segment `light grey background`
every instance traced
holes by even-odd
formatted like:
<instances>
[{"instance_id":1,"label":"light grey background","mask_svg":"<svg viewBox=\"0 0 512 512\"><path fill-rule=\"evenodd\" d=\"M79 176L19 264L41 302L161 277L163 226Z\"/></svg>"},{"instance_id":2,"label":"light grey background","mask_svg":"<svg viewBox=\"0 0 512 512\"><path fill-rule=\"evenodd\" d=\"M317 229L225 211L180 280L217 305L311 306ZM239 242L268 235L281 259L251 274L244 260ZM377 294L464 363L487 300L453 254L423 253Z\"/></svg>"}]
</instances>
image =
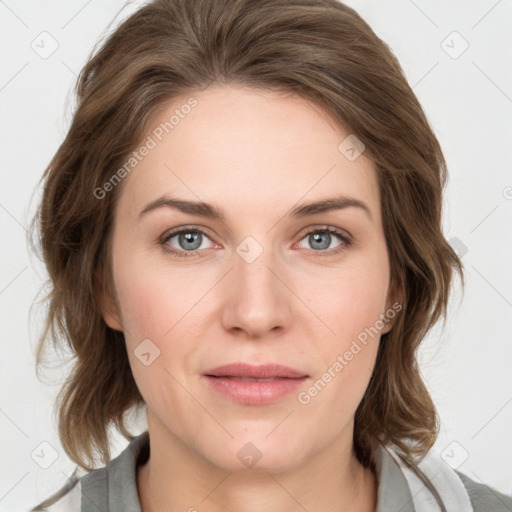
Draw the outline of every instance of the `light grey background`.
<instances>
[{"instance_id":1,"label":"light grey background","mask_svg":"<svg viewBox=\"0 0 512 512\"><path fill-rule=\"evenodd\" d=\"M445 233L462 254L468 282L465 297L455 290L446 329L435 328L421 350L422 370L441 417L441 433L436 446L448 462L475 480L491 485L503 492L512 494L512 266L511 222L512 218L512 69L509 62L512 45L512 0L499 1L351 0L347 3L361 14L397 55L444 149L450 173L445 202ZM44 280L44 271L38 259L28 255L25 231L40 195L36 183L64 137L72 114L71 90L78 73L92 49L124 4L123 0L28 1L0 0L0 127L1 133L0 170L1 174L0 201L1 250L0 283L1 397L0 408L1 455L0 460L0 511L22 512L59 487L74 468L60 446L52 413L53 400L66 366L51 375L53 386L37 381L34 370L34 348L43 312L30 307ZM143 3L133 1L123 10L111 28ZM114 456L127 444L121 437L114 437ZM51 463L53 455L57 458L46 470L39 466Z\"/></svg>"}]
</instances>

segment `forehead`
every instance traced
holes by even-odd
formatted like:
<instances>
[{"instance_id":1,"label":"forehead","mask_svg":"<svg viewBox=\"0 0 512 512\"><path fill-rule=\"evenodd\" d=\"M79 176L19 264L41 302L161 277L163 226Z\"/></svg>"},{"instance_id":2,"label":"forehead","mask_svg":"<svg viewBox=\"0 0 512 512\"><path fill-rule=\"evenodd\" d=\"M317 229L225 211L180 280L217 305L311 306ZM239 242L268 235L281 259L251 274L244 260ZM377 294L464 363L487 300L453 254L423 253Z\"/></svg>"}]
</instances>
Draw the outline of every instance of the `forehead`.
<instances>
[{"instance_id":1,"label":"forehead","mask_svg":"<svg viewBox=\"0 0 512 512\"><path fill-rule=\"evenodd\" d=\"M162 105L151 120L139 149L146 145L149 149L124 180L118 207L132 217L140 212L148 202L167 194L190 200L219 204L228 216L230 210L240 213L260 215L271 210L283 211L298 203L340 194L365 200L378 218L379 193L373 164L363 153L355 160L348 159L339 146L351 135L344 127L337 123L323 110L298 96L251 88L230 85L213 87L206 90L176 97Z\"/></svg>"}]
</instances>

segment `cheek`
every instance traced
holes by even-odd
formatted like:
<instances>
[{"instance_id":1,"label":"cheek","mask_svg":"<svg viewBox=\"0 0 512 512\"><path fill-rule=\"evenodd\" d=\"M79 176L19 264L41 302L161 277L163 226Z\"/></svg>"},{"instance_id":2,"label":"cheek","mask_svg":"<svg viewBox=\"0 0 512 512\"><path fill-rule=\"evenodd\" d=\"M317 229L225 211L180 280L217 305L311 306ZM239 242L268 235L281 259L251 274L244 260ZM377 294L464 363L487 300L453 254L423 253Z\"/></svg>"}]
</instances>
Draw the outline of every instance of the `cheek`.
<instances>
[{"instance_id":1,"label":"cheek","mask_svg":"<svg viewBox=\"0 0 512 512\"><path fill-rule=\"evenodd\" d=\"M305 281L311 309L318 307L315 311L328 331L316 339L314 348L320 362L313 387L306 391L307 395L312 398L320 409L336 411L342 415L355 410L363 395L373 371L380 340L380 332L384 325L380 316L385 313L389 279L387 253L384 247L365 258L354 259L352 264L334 272L329 277L324 271L312 280ZM312 281L316 282L317 286L312 286Z\"/></svg>"},{"instance_id":2,"label":"cheek","mask_svg":"<svg viewBox=\"0 0 512 512\"><path fill-rule=\"evenodd\" d=\"M326 268L314 269L310 272L303 272L297 285L297 289L307 298L306 303L317 315L328 329L329 333L326 339L333 340L327 345L336 345L340 347L366 329L372 327L380 319L380 315L385 312L389 281L389 270L387 252L384 246L373 252L348 259L346 265L341 265L337 268Z\"/></svg>"},{"instance_id":3,"label":"cheek","mask_svg":"<svg viewBox=\"0 0 512 512\"><path fill-rule=\"evenodd\" d=\"M149 408L153 410L169 410L173 408L178 416L185 414L189 407L193 409L193 403L188 403L187 396L182 396L174 378L182 382L183 373L187 373L188 369L189 354L192 349L189 336L195 336L188 330L187 315L190 305L192 292L185 287L185 293L181 293L178 279L165 278L155 267L151 269L137 274L130 272L123 275L120 270L118 293L122 308L123 323L126 327L125 332L125 339L132 372L137 385Z\"/></svg>"},{"instance_id":4,"label":"cheek","mask_svg":"<svg viewBox=\"0 0 512 512\"><path fill-rule=\"evenodd\" d=\"M165 336L180 320L194 302L197 294L197 285L191 286L190 273L186 274L178 272L167 265L158 264L155 259L139 251L127 257L118 258L115 276L116 287L121 305L121 314L124 326L130 343L134 343L145 338L163 340Z\"/></svg>"},{"instance_id":5,"label":"cheek","mask_svg":"<svg viewBox=\"0 0 512 512\"><path fill-rule=\"evenodd\" d=\"M116 286L119 298L127 348L133 373L142 392L154 386L158 387L163 382L167 382L170 377L166 370L177 377L189 371L191 354L197 348L192 341L204 338L199 335L200 319L203 315L206 302L200 300L207 292L210 286L208 278L201 283L190 277L190 271L177 271L166 266L147 265L143 257L134 257L123 260L117 267ZM151 358L156 356L150 366L143 365L140 359L141 353L149 353Z\"/></svg>"},{"instance_id":6,"label":"cheek","mask_svg":"<svg viewBox=\"0 0 512 512\"><path fill-rule=\"evenodd\" d=\"M168 293L164 299L160 288L152 285L151 281L142 279L133 278L126 281L124 285L118 291L121 303L123 322L129 343L134 343L145 338L154 339L158 339L162 337L163 333L170 329L173 321L172 306L169 302L172 298L172 294Z\"/></svg>"}]
</instances>

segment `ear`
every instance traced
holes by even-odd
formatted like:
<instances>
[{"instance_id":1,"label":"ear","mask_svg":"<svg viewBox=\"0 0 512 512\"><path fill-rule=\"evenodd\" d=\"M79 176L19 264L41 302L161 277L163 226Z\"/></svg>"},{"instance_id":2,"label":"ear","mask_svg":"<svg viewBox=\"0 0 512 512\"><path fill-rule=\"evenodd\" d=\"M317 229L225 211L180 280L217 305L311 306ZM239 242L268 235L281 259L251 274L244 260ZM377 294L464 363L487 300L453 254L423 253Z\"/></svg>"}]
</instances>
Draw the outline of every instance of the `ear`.
<instances>
[{"instance_id":1,"label":"ear","mask_svg":"<svg viewBox=\"0 0 512 512\"><path fill-rule=\"evenodd\" d=\"M392 283L388 290L388 294L386 304L386 309L384 313L388 319L385 323L383 330L382 329L381 334L385 334L389 332L393 327L400 312L403 309L404 291L402 284Z\"/></svg>"},{"instance_id":2,"label":"ear","mask_svg":"<svg viewBox=\"0 0 512 512\"><path fill-rule=\"evenodd\" d=\"M115 291L111 285L107 285L102 277L97 273L95 277L96 296L99 303L102 316L106 324L111 328L122 332L123 328L120 314L118 301L115 296Z\"/></svg>"}]
</instances>

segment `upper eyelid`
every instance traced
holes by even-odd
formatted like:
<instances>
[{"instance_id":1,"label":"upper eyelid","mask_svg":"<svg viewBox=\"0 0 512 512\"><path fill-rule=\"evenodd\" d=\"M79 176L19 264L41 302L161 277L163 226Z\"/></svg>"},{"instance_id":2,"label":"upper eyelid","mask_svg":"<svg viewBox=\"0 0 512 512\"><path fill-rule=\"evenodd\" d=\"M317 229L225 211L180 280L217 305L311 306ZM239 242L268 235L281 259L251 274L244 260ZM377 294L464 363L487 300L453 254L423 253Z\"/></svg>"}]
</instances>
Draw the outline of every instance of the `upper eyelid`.
<instances>
[{"instance_id":1,"label":"upper eyelid","mask_svg":"<svg viewBox=\"0 0 512 512\"><path fill-rule=\"evenodd\" d=\"M183 232L193 231L197 231L211 238L212 238L208 231L202 227L196 226L190 225L192 226L187 226L175 228L165 232L162 236L162 240L164 241Z\"/></svg>"}]
</instances>

